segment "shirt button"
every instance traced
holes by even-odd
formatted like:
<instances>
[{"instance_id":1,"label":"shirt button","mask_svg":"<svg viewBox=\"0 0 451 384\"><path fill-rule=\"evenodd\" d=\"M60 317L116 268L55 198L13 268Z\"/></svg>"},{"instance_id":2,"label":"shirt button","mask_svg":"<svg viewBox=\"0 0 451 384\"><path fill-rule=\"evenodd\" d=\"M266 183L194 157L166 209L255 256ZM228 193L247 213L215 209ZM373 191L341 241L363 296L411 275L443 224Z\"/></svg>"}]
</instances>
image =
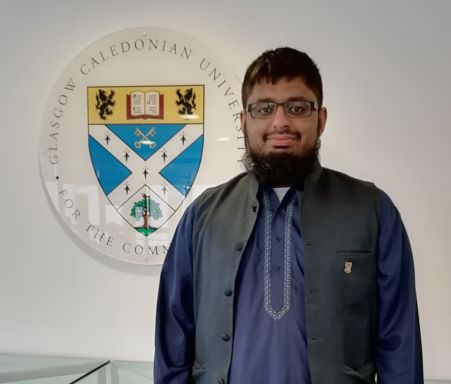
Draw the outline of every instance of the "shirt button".
<instances>
[{"instance_id":1,"label":"shirt button","mask_svg":"<svg viewBox=\"0 0 451 384\"><path fill-rule=\"evenodd\" d=\"M231 289L227 289L224 291L224 295L227 296L231 296L233 292Z\"/></svg>"},{"instance_id":2,"label":"shirt button","mask_svg":"<svg viewBox=\"0 0 451 384\"><path fill-rule=\"evenodd\" d=\"M236 244L235 247L236 250L241 251L243 247L243 243L240 242Z\"/></svg>"},{"instance_id":3,"label":"shirt button","mask_svg":"<svg viewBox=\"0 0 451 384\"><path fill-rule=\"evenodd\" d=\"M278 271L282 268L280 266L273 266L273 271Z\"/></svg>"},{"instance_id":4,"label":"shirt button","mask_svg":"<svg viewBox=\"0 0 451 384\"><path fill-rule=\"evenodd\" d=\"M224 341L229 341L230 339L230 335L226 334L224 334L221 336Z\"/></svg>"},{"instance_id":5,"label":"shirt button","mask_svg":"<svg viewBox=\"0 0 451 384\"><path fill-rule=\"evenodd\" d=\"M225 384L225 380L223 378L219 378L221 379L218 379L217 383L220 384Z\"/></svg>"},{"instance_id":6,"label":"shirt button","mask_svg":"<svg viewBox=\"0 0 451 384\"><path fill-rule=\"evenodd\" d=\"M257 206L256 205L252 205L252 211L255 212L256 212L257 208Z\"/></svg>"},{"instance_id":7,"label":"shirt button","mask_svg":"<svg viewBox=\"0 0 451 384\"><path fill-rule=\"evenodd\" d=\"M278 242L282 241L281 240L281 239L278 235L276 238L275 236L275 241Z\"/></svg>"}]
</instances>

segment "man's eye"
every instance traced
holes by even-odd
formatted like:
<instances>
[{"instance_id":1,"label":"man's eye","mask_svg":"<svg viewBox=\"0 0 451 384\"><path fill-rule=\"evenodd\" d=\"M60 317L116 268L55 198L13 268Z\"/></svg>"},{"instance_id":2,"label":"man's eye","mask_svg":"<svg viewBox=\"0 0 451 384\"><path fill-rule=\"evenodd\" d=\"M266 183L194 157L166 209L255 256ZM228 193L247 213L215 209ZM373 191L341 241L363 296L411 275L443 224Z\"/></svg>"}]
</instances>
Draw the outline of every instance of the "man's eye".
<instances>
[{"instance_id":1,"label":"man's eye","mask_svg":"<svg viewBox=\"0 0 451 384\"><path fill-rule=\"evenodd\" d=\"M272 113L273 107L272 109L271 105L265 104L267 105L262 105L257 108L257 112L263 114L268 114Z\"/></svg>"},{"instance_id":2,"label":"man's eye","mask_svg":"<svg viewBox=\"0 0 451 384\"><path fill-rule=\"evenodd\" d=\"M306 106L304 105L294 104L289 106L289 112L295 114L302 114L306 112L307 110Z\"/></svg>"}]
</instances>

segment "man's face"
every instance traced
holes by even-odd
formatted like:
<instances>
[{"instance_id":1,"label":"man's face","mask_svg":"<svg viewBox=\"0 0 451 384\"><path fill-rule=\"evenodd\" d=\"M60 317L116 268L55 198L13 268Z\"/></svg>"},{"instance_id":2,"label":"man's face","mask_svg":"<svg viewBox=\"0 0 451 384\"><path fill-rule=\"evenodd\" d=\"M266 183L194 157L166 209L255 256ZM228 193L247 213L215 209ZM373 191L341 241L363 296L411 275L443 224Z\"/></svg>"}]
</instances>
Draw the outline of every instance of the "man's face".
<instances>
[{"instance_id":1,"label":"man's face","mask_svg":"<svg viewBox=\"0 0 451 384\"><path fill-rule=\"evenodd\" d=\"M258 155L287 154L298 156L302 156L312 152L316 147L319 136L323 133L327 118L327 112L325 108L313 111L309 117L288 117L282 105L279 105L273 117L266 119L254 119L249 112L242 111L240 116L242 130L247 139L250 152ZM282 78L276 83L272 84L264 81L256 84L250 92L247 102L249 104L261 101L271 101L277 103L282 103L295 100L314 101L317 105L317 100L314 94L306 85L301 77L296 77L292 79Z\"/></svg>"}]
</instances>

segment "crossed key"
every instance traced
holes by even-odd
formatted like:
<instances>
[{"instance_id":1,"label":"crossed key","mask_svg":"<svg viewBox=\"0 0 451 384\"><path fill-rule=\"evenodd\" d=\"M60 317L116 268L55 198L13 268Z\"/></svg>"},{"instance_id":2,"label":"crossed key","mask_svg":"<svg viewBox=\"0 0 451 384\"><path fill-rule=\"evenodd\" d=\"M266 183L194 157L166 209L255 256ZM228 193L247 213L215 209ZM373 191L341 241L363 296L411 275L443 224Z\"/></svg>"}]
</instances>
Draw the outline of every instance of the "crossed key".
<instances>
[{"instance_id":1,"label":"crossed key","mask_svg":"<svg viewBox=\"0 0 451 384\"><path fill-rule=\"evenodd\" d=\"M148 140L152 137L156 135L156 133L155 128L151 127L145 135L137 126L135 130L135 135L140 138L140 140L135 142L134 145L137 149L141 148L142 145L148 145L149 148L152 149L156 147L156 143L152 141Z\"/></svg>"}]
</instances>

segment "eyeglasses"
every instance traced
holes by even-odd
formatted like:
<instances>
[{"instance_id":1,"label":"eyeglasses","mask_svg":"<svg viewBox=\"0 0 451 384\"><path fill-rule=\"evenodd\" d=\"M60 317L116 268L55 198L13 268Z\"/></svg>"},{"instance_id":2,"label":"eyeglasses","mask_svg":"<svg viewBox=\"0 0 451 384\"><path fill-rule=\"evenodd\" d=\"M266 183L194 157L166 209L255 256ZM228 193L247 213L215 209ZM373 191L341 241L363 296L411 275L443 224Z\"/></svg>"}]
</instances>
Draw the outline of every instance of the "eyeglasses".
<instances>
[{"instance_id":1,"label":"eyeglasses","mask_svg":"<svg viewBox=\"0 0 451 384\"><path fill-rule=\"evenodd\" d=\"M312 112L318 109L316 103L312 101L307 101L298 100L294 101L288 101L283 103L267 102L259 102L248 104L246 110L250 113L253 118L260 119L265 119L272 118L275 114L278 106L283 106L285 113L290 117L298 118L301 117L306 117L310 116Z\"/></svg>"}]
</instances>

